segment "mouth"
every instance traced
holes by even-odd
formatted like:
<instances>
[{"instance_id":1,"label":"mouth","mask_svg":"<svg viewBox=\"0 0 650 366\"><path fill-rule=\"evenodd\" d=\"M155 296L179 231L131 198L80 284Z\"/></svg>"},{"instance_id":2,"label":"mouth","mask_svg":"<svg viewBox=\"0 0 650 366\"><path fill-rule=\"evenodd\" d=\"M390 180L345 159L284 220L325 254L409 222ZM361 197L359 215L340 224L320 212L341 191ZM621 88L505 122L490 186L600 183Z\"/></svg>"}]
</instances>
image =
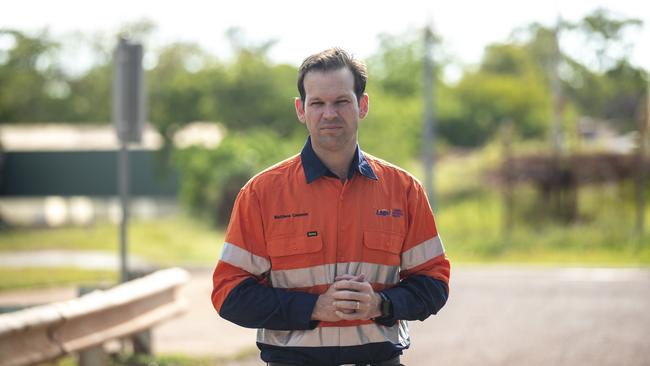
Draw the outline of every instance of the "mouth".
<instances>
[{"instance_id":1,"label":"mouth","mask_svg":"<svg viewBox=\"0 0 650 366\"><path fill-rule=\"evenodd\" d=\"M328 131L329 130L338 130L343 128L343 126L337 125L327 125L329 126L324 126L320 127L320 130Z\"/></svg>"}]
</instances>

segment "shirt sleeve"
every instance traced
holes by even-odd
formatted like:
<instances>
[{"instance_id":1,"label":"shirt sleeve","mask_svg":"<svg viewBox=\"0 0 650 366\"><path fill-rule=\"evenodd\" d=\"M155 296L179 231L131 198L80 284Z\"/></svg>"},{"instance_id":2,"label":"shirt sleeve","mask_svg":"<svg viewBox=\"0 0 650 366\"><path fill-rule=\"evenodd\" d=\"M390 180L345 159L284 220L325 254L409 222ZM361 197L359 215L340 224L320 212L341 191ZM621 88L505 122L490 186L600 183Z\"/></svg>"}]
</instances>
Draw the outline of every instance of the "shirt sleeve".
<instances>
[{"instance_id":1,"label":"shirt sleeve","mask_svg":"<svg viewBox=\"0 0 650 366\"><path fill-rule=\"evenodd\" d=\"M318 323L310 320L318 295L273 288L267 284L267 278L271 265L266 249L262 216L259 200L249 184L241 190L236 200L226 234L225 241L221 256L213 273L212 303L219 314L225 319L244 327L284 330L314 329Z\"/></svg>"},{"instance_id":2,"label":"shirt sleeve","mask_svg":"<svg viewBox=\"0 0 650 366\"><path fill-rule=\"evenodd\" d=\"M446 303L449 291L450 264L438 234L433 214L422 186L415 179L408 193L408 229L401 255L400 274L400 282L394 287L381 291L392 301L392 316L378 319L377 323L390 326L398 320L423 320L439 311Z\"/></svg>"}]
</instances>

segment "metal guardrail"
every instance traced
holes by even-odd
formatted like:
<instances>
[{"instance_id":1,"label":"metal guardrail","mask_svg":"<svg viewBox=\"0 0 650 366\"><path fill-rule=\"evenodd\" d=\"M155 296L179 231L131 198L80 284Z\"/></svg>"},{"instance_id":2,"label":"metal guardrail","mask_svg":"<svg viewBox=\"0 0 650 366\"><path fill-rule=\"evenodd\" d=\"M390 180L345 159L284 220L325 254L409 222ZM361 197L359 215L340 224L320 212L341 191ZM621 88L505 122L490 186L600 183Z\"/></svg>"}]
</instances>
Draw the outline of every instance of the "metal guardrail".
<instances>
[{"instance_id":1,"label":"metal guardrail","mask_svg":"<svg viewBox=\"0 0 650 366\"><path fill-rule=\"evenodd\" d=\"M188 272L179 268L162 270L104 291L98 290L72 300L39 306L11 313L0 315L0 366L23 366L54 359L63 355L100 345L110 340L125 337L149 328L162 321L183 312L187 307L186 301L179 296L180 287L189 280Z\"/></svg>"}]
</instances>

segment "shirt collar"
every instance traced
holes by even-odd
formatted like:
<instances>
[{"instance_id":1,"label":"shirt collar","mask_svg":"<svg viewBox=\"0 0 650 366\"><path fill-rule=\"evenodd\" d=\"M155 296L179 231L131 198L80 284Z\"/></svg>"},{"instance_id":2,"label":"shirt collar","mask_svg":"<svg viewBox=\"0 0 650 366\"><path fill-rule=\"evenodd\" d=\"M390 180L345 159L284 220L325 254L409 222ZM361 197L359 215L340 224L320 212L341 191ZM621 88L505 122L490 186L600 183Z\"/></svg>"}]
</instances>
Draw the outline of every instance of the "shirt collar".
<instances>
[{"instance_id":1,"label":"shirt collar","mask_svg":"<svg viewBox=\"0 0 650 366\"><path fill-rule=\"evenodd\" d=\"M308 138L301 152L301 160L306 180L308 184L323 176L337 177L334 173L329 170L318 157L313 149L310 136ZM378 180L378 179L374 171L366 159L363 153L357 143L354 156L348 172L348 179L352 179L356 171L369 179Z\"/></svg>"}]
</instances>

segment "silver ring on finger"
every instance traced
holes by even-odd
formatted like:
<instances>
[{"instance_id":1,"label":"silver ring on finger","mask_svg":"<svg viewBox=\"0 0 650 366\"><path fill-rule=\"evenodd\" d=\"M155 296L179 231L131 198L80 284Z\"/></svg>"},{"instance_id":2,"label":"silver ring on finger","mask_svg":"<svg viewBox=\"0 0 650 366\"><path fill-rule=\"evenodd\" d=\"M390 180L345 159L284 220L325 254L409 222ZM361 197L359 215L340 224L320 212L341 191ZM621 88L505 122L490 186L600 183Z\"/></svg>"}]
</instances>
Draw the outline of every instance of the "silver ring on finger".
<instances>
[{"instance_id":1,"label":"silver ring on finger","mask_svg":"<svg viewBox=\"0 0 650 366\"><path fill-rule=\"evenodd\" d=\"M359 310L360 308L360 302L358 301L356 301L355 308L355 310Z\"/></svg>"}]
</instances>

